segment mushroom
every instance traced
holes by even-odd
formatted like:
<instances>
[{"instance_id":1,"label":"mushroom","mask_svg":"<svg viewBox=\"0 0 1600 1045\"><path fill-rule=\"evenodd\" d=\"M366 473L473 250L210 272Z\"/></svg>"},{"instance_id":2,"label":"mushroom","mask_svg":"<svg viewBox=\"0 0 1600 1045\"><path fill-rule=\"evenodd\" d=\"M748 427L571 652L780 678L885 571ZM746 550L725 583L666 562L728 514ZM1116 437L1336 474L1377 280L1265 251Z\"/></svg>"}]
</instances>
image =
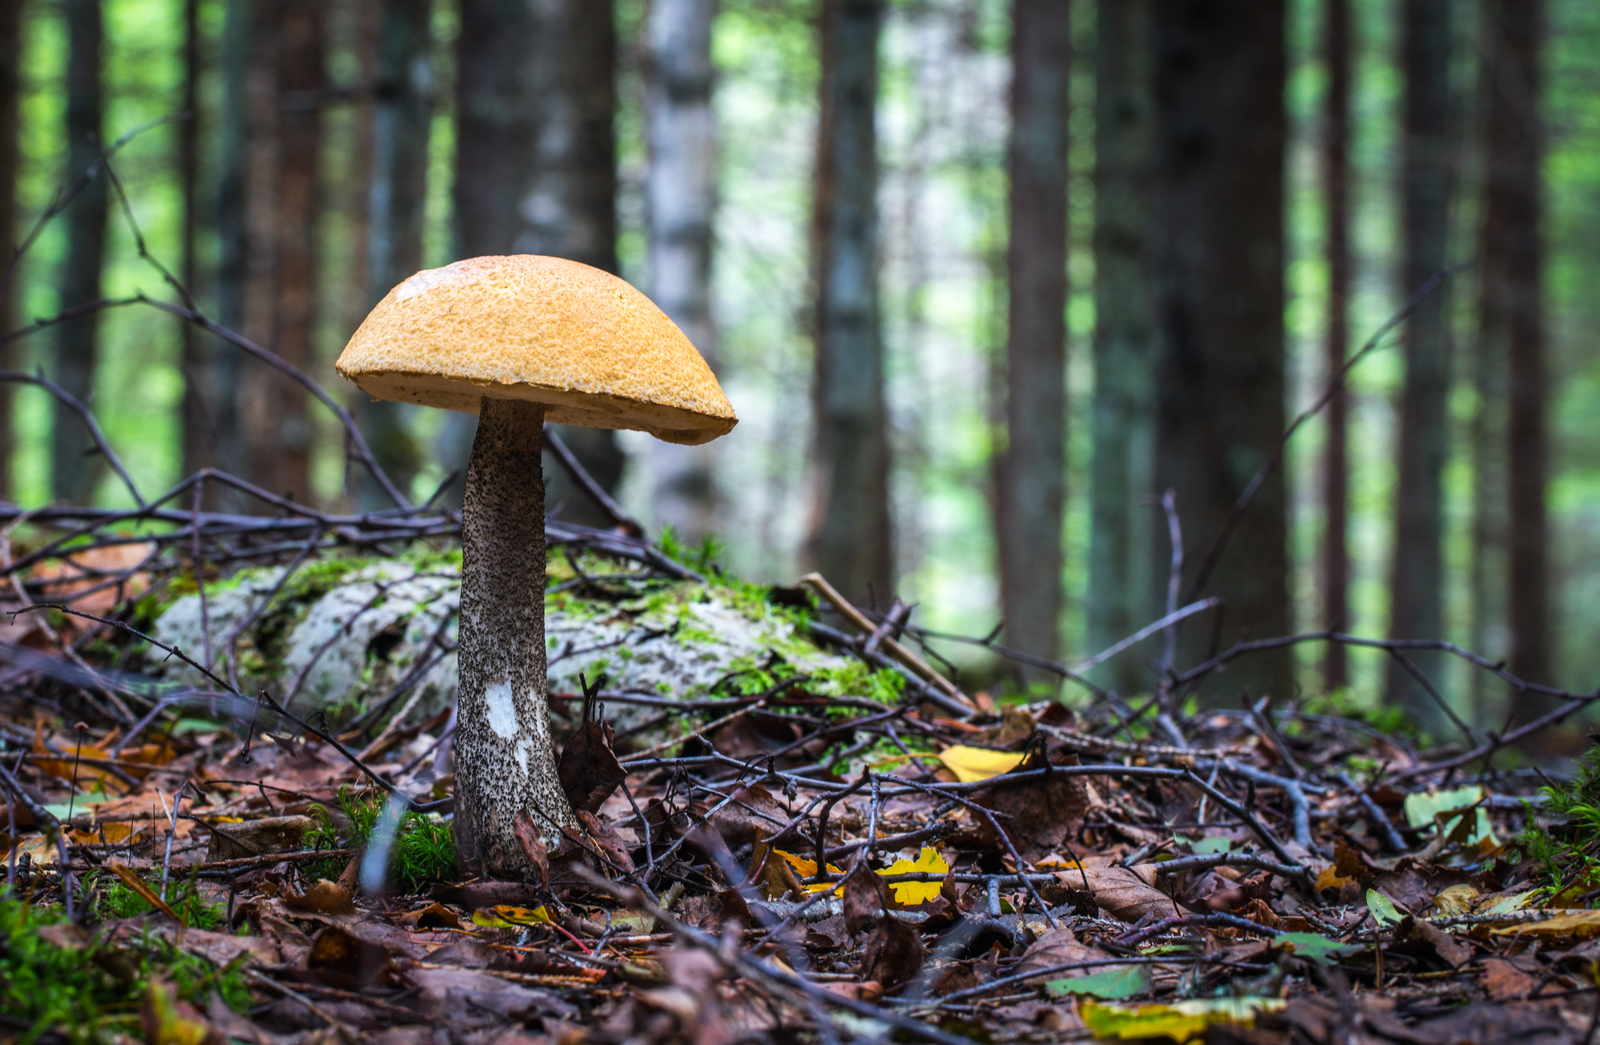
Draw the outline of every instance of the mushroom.
<instances>
[{"instance_id":1,"label":"mushroom","mask_svg":"<svg viewBox=\"0 0 1600 1045\"><path fill-rule=\"evenodd\" d=\"M354 332L335 368L372 397L480 414L467 472L462 517L463 564L459 622L455 832L462 859L492 875L526 875L529 868L513 824L525 809L545 846L553 850L576 821L559 783L548 717L544 600L546 569L541 438L544 421L603 428L643 430L671 443L698 445L727 433L738 421L712 372L688 339L649 299L619 278L587 265L552 257L517 255L472 258L415 274L391 290Z\"/></svg>"}]
</instances>

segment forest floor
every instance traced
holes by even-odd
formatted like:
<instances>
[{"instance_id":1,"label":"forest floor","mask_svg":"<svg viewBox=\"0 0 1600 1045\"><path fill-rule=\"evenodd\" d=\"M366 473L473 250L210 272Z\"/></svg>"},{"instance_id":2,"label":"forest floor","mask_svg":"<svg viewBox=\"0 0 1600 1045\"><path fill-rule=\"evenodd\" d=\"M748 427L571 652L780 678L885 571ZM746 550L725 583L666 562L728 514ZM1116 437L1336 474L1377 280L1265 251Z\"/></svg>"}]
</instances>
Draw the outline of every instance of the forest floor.
<instances>
[{"instance_id":1,"label":"forest floor","mask_svg":"<svg viewBox=\"0 0 1600 1045\"><path fill-rule=\"evenodd\" d=\"M198 1042L790 1042L919 1041L932 1043L1125 1039L1432 1044L1507 1040L1592 1043L1600 1013L1600 868L1593 859L1600 787L1586 776L1552 786L1535 771L1500 771L1465 747L1429 751L1356 715L1305 702L1237 711L1112 712L1116 704L998 701L907 675L887 692L824 694L776 657L695 703L695 730L645 752L616 751L594 703L563 761L563 782L584 825L525 882L480 881L458 868L448 826L450 729L446 716L366 734L276 713L269 699L160 702L131 684L123 629L55 611L21 644L7 643L0 725L10 845L0 915L0 1040ZM585 579L598 594L648 581L659 568L637 558ZM841 650L878 659L892 628L869 619L870 636L838 619ZM122 721L136 691L153 711Z\"/></svg>"}]
</instances>

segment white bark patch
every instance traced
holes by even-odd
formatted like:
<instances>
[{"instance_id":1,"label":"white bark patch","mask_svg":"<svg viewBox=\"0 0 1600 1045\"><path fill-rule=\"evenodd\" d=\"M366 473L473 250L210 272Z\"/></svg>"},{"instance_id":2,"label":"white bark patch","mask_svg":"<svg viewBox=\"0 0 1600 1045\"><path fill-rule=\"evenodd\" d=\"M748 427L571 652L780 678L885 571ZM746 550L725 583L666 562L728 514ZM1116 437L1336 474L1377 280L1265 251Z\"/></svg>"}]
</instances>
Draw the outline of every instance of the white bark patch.
<instances>
[{"instance_id":1,"label":"white bark patch","mask_svg":"<svg viewBox=\"0 0 1600 1045\"><path fill-rule=\"evenodd\" d=\"M515 757L524 778L528 775L528 766L532 745L528 738L524 737L518 740L515 749Z\"/></svg>"},{"instance_id":2,"label":"white bark patch","mask_svg":"<svg viewBox=\"0 0 1600 1045\"><path fill-rule=\"evenodd\" d=\"M484 695L487 721L494 733L504 739L512 739L518 735L519 725L515 709L512 689L508 679L503 679L490 684L486 689Z\"/></svg>"}]
</instances>

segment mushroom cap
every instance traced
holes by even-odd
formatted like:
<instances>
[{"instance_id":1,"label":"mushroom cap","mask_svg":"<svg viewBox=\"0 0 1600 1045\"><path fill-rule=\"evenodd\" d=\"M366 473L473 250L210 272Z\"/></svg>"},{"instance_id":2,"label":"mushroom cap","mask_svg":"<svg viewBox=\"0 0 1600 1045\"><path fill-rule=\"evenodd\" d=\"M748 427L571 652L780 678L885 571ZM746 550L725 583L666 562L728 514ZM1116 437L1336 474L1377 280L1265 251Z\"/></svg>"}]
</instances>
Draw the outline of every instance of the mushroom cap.
<instances>
[{"instance_id":1,"label":"mushroom cap","mask_svg":"<svg viewBox=\"0 0 1600 1045\"><path fill-rule=\"evenodd\" d=\"M672 443L696 445L726 434L738 421L709 366L677 326L643 294L616 276L571 260L533 255L475 257L416 273L392 289L364 320L335 363L339 373L375 398L478 413L482 396L544 403L548 421L589 427L643 430Z\"/></svg>"}]
</instances>

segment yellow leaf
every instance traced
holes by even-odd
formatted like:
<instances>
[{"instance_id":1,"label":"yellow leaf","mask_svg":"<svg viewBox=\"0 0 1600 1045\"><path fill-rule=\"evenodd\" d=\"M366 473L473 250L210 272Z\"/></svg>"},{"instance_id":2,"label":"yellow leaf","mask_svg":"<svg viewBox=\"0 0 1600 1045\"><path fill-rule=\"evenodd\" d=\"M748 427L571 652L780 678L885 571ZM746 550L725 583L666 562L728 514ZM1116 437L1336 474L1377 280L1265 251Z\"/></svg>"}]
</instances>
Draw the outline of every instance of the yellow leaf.
<instances>
[{"instance_id":1,"label":"yellow leaf","mask_svg":"<svg viewBox=\"0 0 1600 1045\"><path fill-rule=\"evenodd\" d=\"M1480 894L1478 890L1469 884L1462 883L1448 887L1436 895L1434 902L1435 909L1438 914L1446 916L1458 916L1468 914Z\"/></svg>"},{"instance_id":2,"label":"yellow leaf","mask_svg":"<svg viewBox=\"0 0 1600 1045\"><path fill-rule=\"evenodd\" d=\"M1025 756L1020 753L1008 753L961 745L948 747L938 755L939 760L956 775L958 781L963 783L985 780L1010 771L1020 764Z\"/></svg>"},{"instance_id":3,"label":"yellow leaf","mask_svg":"<svg viewBox=\"0 0 1600 1045\"><path fill-rule=\"evenodd\" d=\"M1098 1037L1139 1038L1165 1037L1180 1043L1201 1035L1208 1025L1223 1023L1251 1026L1257 1013L1280 1011L1287 1003L1281 999L1248 997L1242 998L1185 1000L1168 1005L1125 1006L1085 1001L1079 1009L1086 1026Z\"/></svg>"},{"instance_id":4,"label":"yellow leaf","mask_svg":"<svg viewBox=\"0 0 1600 1045\"><path fill-rule=\"evenodd\" d=\"M476 925L485 927L504 928L537 924L554 924L544 905L532 910L508 905L498 905L491 908L480 909L474 913L472 921Z\"/></svg>"},{"instance_id":5,"label":"yellow leaf","mask_svg":"<svg viewBox=\"0 0 1600 1045\"><path fill-rule=\"evenodd\" d=\"M1315 889L1319 892L1326 889L1338 889L1351 879L1337 873L1335 865L1329 864L1321 870L1315 883Z\"/></svg>"},{"instance_id":6,"label":"yellow leaf","mask_svg":"<svg viewBox=\"0 0 1600 1045\"><path fill-rule=\"evenodd\" d=\"M1572 910L1542 921L1496 926L1491 932L1497 935L1529 934L1543 936L1560 936L1591 937L1600 932L1600 910Z\"/></svg>"},{"instance_id":7,"label":"yellow leaf","mask_svg":"<svg viewBox=\"0 0 1600 1045\"><path fill-rule=\"evenodd\" d=\"M900 859L889 867L875 872L882 877L914 873L946 874L949 870L949 866L939 853L930 847L923 846L917 860ZM930 901L938 895L943 883L939 881L909 881L889 883L894 893L894 900L904 906L912 906Z\"/></svg>"},{"instance_id":8,"label":"yellow leaf","mask_svg":"<svg viewBox=\"0 0 1600 1045\"><path fill-rule=\"evenodd\" d=\"M816 877L816 862L781 850L773 849L773 854L782 858L802 877L809 878ZM830 874L842 874L841 869L831 864L826 868Z\"/></svg>"}]
</instances>

